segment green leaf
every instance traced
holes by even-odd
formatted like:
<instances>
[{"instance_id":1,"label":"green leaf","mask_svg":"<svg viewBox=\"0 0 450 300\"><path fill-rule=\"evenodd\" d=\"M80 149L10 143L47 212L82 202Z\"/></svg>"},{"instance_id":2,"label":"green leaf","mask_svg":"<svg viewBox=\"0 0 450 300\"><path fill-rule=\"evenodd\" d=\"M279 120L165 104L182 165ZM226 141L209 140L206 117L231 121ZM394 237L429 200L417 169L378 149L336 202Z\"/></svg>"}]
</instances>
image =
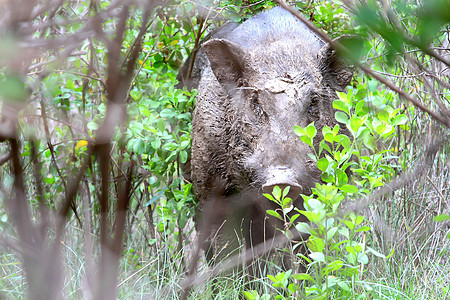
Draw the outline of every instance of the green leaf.
<instances>
[{"instance_id":1,"label":"green leaf","mask_svg":"<svg viewBox=\"0 0 450 300\"><path fill-rule=\"evenodd\" d=\"M175 143L166 143L162 148L164 149L162 150L169 151L173 151L177 149L178 147L179 146Z\"/></svg>"},{"instance_id":2,"label":"green leaf","mask_svg":"<svg viewBox=\"0 0 450 300\"><path fill-rule=\"evenodd\" d=\"M437 17L436 13L438 13L439 12L434 12L435 14L432 16L428 15L422 16L423 19L421 23L420 31L420 38L421 46L423 47L427 47L427 44L431 42L433 38L431 37L435 37L444 24L444 23L441 19ZM444 3L447 1L435 1L429 0L426 2ZM444 5L441 9L442 10L446 10L445 6Z\"/></svg>"},{"instance_id":3,"label":"green leaf","mask_svg":"<svg viewBox=\"0 0 450 300\"><path fill-rule=\"evenodd\" d=\"M325 274L329 274L330 273L338 270L342 268L344 263L340 260L335 260L327 265L324 269Z\"/></svg>"},{"instance_id":4,"label":"green leaf","mask_svg":"<svg viewBox=\"0 0 450 300\"><path fill-rule=\"evenodd\" d=\"M407 123L408 119L408 117L406 115L402 114L403 115L399 115L394 118L391 123L393 125L391 126L403 125Z\"/></svg>"},{"instance_id":5,"label":"green leaf","mask_svg":"<svg viewBox=\"0 0 450 300\"><path fill-rule=\"evenodd\" d=\"M96 131L99 127L99 124L95 121L91 121L87 123L87 128L94 131L95 129Z\"/></svg>"},{"instance_id":6,"label":"green leaf","mask_svg":"<svg viewBox=\"0 0 450 300\"><path fill-rule=\"evenodd\" d=\"M387 123L389 122L389 113L385 110L380 110L382 111L378 112L378 118L383 121Z\"/></svg>"},{"instance_id":7,"label":"green leaf","mask_svg":"<svg viewBox=\"0 0 450 300\"><path fill-rule=\"evenodd\" d=\"M348 136L339 134L335 137L335 141L344 148L343 151L349 151L350 147L352 143L352 141Z\"/></svg>"},{"instance_id":8,"label":"green leaf","mask_svg":"<svg viewBox=\"0 0 450 300\"><path fill-rule=\"evenodd\" d=\"M338 135L340 129L340 125L338 124L336 124L333 128L332 132L335 137Z\"/></svg>"},{"instance_id":9,"label":"green leaf","mask_svg":"<svg viewBox=\"0 0 450 300\"><path fill-rule=\"evenodd\" d=\"M325 257L323 253L319 252L312 252L314 253L310 253L309 256L310 257L315 261L321 262L325 262Z\"/></svg>"},{"instance_id":10,"label":"green leaf","mask_svg":"<svg viewBox=\"0 0 450 300\"><path fill-rule=\"evenodd\" d=\"M22 79L16 76L8 76L0 81L0 97L2 100L24 102L28 96L28 92L25 87L25 84Z\"/></svg>"},{"instance_id":11,"label":"green leaf","mask_svg":"<svg viewBox=\"0 0 450 300\"><path fill-rule=\"evenodd\" d=\"M160 132L164 132L166 128L166 123L163 118L159 118L161 119L158 119L157 123L157 127Z\"/></svg>"},{"instance_id":12,"label":"green leaf","mask_svg":"<svg viewBox=\"0 0 450 300\"><path fill-rule=\"evenodd\" d=\"M295 220L299 217L300 217L300 214L295 214L290 218L290 222L294 224L295 224ZM294 207L292 206L292 208L296 208Z\"/></svg>"},{"instance_id":13,"label":"green leaf","mask_svg":"<svg viewBox=\"0 0 450 300\"><path fill-rule=\"evenodd\" d=\"M294 133L299 136L301 137L302 136L306 135L306 130L303 128L298 126L294 126Z\"/></svg>"},{"instance_id":14,"label":"green leaf","mask_svg":"<svg viewBox=\"0 0 450 300\"><path fill-rule=\"evenodd\" d=\"M179 152L180 158L180 162L184 164L185 163L187 162L188 155L186 151L184 150L183 150Z\"/></svg>"},{"instance_id":15,"label":"green leaf","mask_svg":"<svg viewBox=\"0 0 450 300\"><path fill-rule=\"evenodd\" d=\"M365 146L369 149L373 151L376 151L376 143L375 138L371 135L369 134L363 137L363 142Z\"/></svg>"},{"instance_id":16,"label":"green leaf","mask_svg":"<svg viewBox=\"0 0 450 300\"><path fill-rule=\"evenodd\" d=\"M288 195L290 188L290 186L287 186L283 191L282 199L283 198L284 198Z\"/></svg>"},{"instance_id":17,"label":"green leaf","mask_svg":"<svg viewBox=\"0 0 450 300\"><path fill-rule=\"evenodd\" d=\"M354 223L348 220L345 220L343 221L346 226L347 226L352 232L355 227L355 225L353 224Z\"/></svg>"},{"instance_id":18,"label":"green leaf","mask_svg":"<svg viewBox=\"0 0 450 300\"><path fill-rule=\"evenodd\" d=\"M189 147L191 142L190 140L185 140L184 142L183 140L180 144L180 149L185 149Z\"/></svg>"},{"instance_id":19,"label":"green leaf","mask_svg":"<svg viewBox=\"0 0 450 300\"><path fill-rule=\"evenodd\" d=\"M359 215L355 217L354 222L357 226L358 225L360 224L364 221L364 217L360 215Z\"/></svg>"},{"instance_id":20,"label":"green leaf","mask_svg":"<svg viewBox=\"0 0 450 300\"><path fill-rule=\"evenodd\" d=\"M343 236L348 239L349 237L349 233L348 229L344 227L340 227L338 230L339 234Z\"/></svg>"},{"instance_id":21,"label":"green leaf","mask_svg":"<svg viewBox=\"0 0 450 300\"><path fill-rule=\"evenodd\" d=\"M312 281L310 282L315 282L315 281L311 275L304 273L301 273L297 274L293 274L292 277L293 278L296 280L301 280L299 281L305 280Z\"/></svg>"},{"instance_id":22,"label":"green leaf","mask_svg":"<svg viewBox=\"0 0 450 300\"><path fill-rule=\"evenodd\" d=\"M341 169L337 169L336 171L337 181L337 186L340 187L341 187L347 184L348 182L348 177L345 172L344 173Z\"/></svg>"},{"instance_id":23,"label":"green leaf","mask_svg":"<svg viewBox=\"0 0 450 300\"><path fill-rule=\"evenodd\" d=\"M332 151L330 147L326 142L325 140L322 140L319 145L319 155L321 154L323 149L324 149L329 153L330 153L331 155Z\"/></svg>"},{"instance_id":24,"label":"green leaf","mask_svg":"<svg viewBox=\"0 0 450 300\"><path fill-rule=\"evenodd\" d=\"M152 148L156 150L160 148L161 146L161 141L159 137L154 137L154 139L151 143Z\"/></svg>"},{"instance_id":25,"label":"green leaf","mask_svg":"<svg viewBox=\"0 0 450 300\"><path fill-rule=\"evenodd\" d=\"M242 294L246 300L258 300L259 298L258 292L253 290L251 291L243 291Z\"/></svg>"},{"instance_id":26,"label":"green leaf","mask_svg":"<svg viewBox=\"0 0 450 300\"><path fill-rule=\"evenodd\" d=\"M329 163L327 158L324 157L322 158L317 161L317 165L318 169L322 171L323 172L325 172L327 170Z\"/></svg>"},{"instance_id":27,"label":"green leaf","mask_svg":"<svg viewBox=\"0 0 450 300\"><path fill-rule=\"evenodd\" d=\"M273 192L272 193L275 198L275 199L280 200L281 198L281 192L282 192L280 187L276 186L273 188Z\"/></svg>"},{"instance_id":28,"label":"green leaf","mask_svg":"<svg viewBox=\"0 0 450 300\"><path fill-rule=\"evenodd\" d=\"M364 106L365 102L364 100L360 100L355 107L355 114L359 116L361 111L361 115L366 113L366 110L364 110Z\"/></svg>"},{"instance_id":29,"label":"green leaf","mask_svg":"<svg viewBox=\"0 0 450 300\"><path fill-rule=\"evenodd\" d=\"M267 276L271 281L276 283L277 282L278 282L277 278L275 276L268 274Z\"/></svg>"},{"instance_id":30,"label":"green leaf","mask_svg":"<svg viewBox=\"0 0 450 300\"><path fill-rule=\"evenodd\" d=\"M361 118L357 117L353 117L350 122L350 128L356 133L357 133L362 124L362 122L363 122Z\"/></svg>"},{"instance_id":31,"label":"green leaf","mask_svg":"<svg viewBox=\"0 0 450 300\"><path fill-rule=\"evenodd\" d=\"M389 259L395 252L395 246L391 251L386 257L386 259Z\"/></svg>"},{"instance_id":32,"label":"green leaf","mask_svg":"<svg viewBox=\"0 0 450 300\"><path fill-rule=\"evenodd\" d=\"M319 220L319 218L317 214L313 212L307 211L300 211L300 213L307 217L309 221L313 223L317 223Z\"/></svg>"},{"instance_id":33,"label":"green leaf","mask_svg":"<svg viewBox=\"0 0 450 300\"><path fill-rule=\"evenodd\" d=\"M45 183L50 184L54 183L55 181L55 177L45 177L43 178Z\"/></svg>"},{"instance_id":34,"label":"green leaf","mask_svg":"<svg viewBox=\"0 0 450 300\"><path fill-rule=\"evenodd\" d=\"M178 222L178 227L182 229L185 227L189 219L187 215L186 210L181 210L179 216L177 224Z\"/></svg>"},{"instance_id":35,"label":"green leaf","mask_svg":"<svg viewBox=\"0 0 450 300\"><path fill-rule=\"evenodd\" d=\"M324 126L322 129L322 135L324 136L329 133L333 134L331 133L333 133L330 127L328 126Z\"/></svg>"},{"instance_id":36,"label":"green leaf","mask_svg":"<svg viewBox=\"0 0 450 300\"><path fill-rule=\"evenodd\" d=\"M339 99L337 99L333 101L333 106L334 108L342 111L348 114L349 114L349 108L347 103Z\"/></svg>"},{"instance_id":37,"label":"green leaf","mask_svg":"<svg viewBox=\"0 0 450 300\"><path fill-rule=\"evenodd\" d=\"M3 214L1 218L0 219L1 222L6 223L8 220L8 215L7 214Z\"/></svg>"},{"instance_id":38,"label":"green leaf","mask_svg":"<svg viewBox=\"0 0 450 300\"><path fill-rule=\"evenodd\" d=\"M346 124L348 123L348 119L349 119L347 114L343 112L339 111L336 111L335 113L335 117L336 121L338 121L340 123Z\"/></svg>"},{"instance_id":39,"label":"green leaf","mask_svg":"<svg viewBox=\"0 0 450 300\"><path fill-rule=\"evenodd\" d=\"M360 253L358 256L357 262L358 261L359 263L366 264L370 261L369 260L367 254L363 253Z\"/></svg>"},{"instance_id":40,"label":"green leaf","mask_svg":"<svg viewBox=\"0 0 450 300\"><path fill-rule=\"evenodd\" d=\"M367 247L367 251L371 252L373 254L378 257L382 258L386 258L387 257L383 254L369 247Z\"/></svg>"},{"instance_id":41,"label":"green leaf","mask_svg":"<svg viewBox=\"0 0 450 300\"><path fill-rule=\"evenodd\" d=\"M450 215L442 214L434 217L434 221L438 222L442 222L450 220Z\"/></svg>"},{"instance_id":42,"label":"green leaf","mask_svg":"<svg viewBox=\"0 0 450 300\"><path fill-rule=\"evenodd\" d=\"M352 253L348 253L350 254L347 254L347 259L350 264L355 265L357 261L357 259L356 254Z\"/></svg>"},{"instance_id":43,"label":"green leaf","mask_svg":"<svg viewBox=\"0 0 450 300\"><path fill-rule=\"evenodd\" d=\"M319 210L319 211L324 209L324 204L320 201L316 199L312 198L307 201L307 206L312 210Z\"/></svg>"},{"instance_id":44,"label":"green leaf","mask_svg":"<svg viewBox=\"0 0 450 300\"><path fill-rule=\"evenodd\" d=\"M315 237L310 237L307 242L307 245L310 250L314 252L321 252L323 251L325 246L325 241L324 243L323 239Z\"/></svg>"},{"instance_id":45,"label":"green leaf","mask_svg":"<svg viewBox=\"0 0 450 300\"><path fill-rule=\"evenodd\" d=\"M334 237L337 232L339 228L340 227L334 226L336 227L333 227L327 230L326 236L327 240L328 241L329 241Z\"/></svg>"},{"instance_id":46,"label":"green leaf","mask_svg":"<svg viewBox=\"0 0 450 300\"><path fill-rule=\"evenodd\" d=\"M377 126L375 130L377 134L382 135L386 130L386 126L385 124L381 124Z\"/></svg>"},{"instance_id":47,"label":"green leaf","mask_svg":"<svg viewBox=\"0 0 450 300\"><path fill-rule=\"evenodd\" d=\"M321 175L321 179L326 183L333 183L334 181L334 176L332 174L324 173Z\"/></svg>"},{"instance_id":48,"label":"green leaf","mask_svg":"<svg viewBox=\"0 0 450 300\"><path fill-rule=\"evenodd\" d=\"M133 150L136 154L140 155L144 153L145 149L145 144L143 140L142 139L138 139L134 144L133 146Z\"/></svg>"},{"instance_id":49,"label":"green leaf","mask_svg":"<svg viewBox=\"0 0 450 300\"><path fill-rule=\"evenodd\" d=\"M309 223L301 222L299 222L299 223L295 225L295 229L296 228L298 232L308 234L312 233L310 231L310 227Z\"/></svg>"},{"instance_id":50,"label":"green leaf","mask_svg":"<svg viewBox=\"0 0 450 300\"><path fill-rule=\"evenodd\" d=\"M270 194L264 193L263 196L264 196L270 200L276 202L272 195Z\"/></svg>"},{"instance_id":51,"label":"green leaf","mask_svg":"<svg viewBox=\"0 0 450 300\"><path fill-rule=\"evenodd\" d=\"M252 290L250 291L243 291L242 293L245 299L248 300L259 300L260 297L259 296L257 292L258 291Z\"/></svg>"},{"instance_id":52,"label":"green leaf","mask_svg":"<svg viewBox=\"0 0 450 300\"><path fill-rule=\"evenodd\" d=\"M363 226L359 228L355 231L358 232L362 232L369 231L372 229L368 226Z\"/></svg>"},{"instance_id":53,"label":"green leaf","mask_svg":"<svg viewBox=\"0 0 450 300\"><path fill-rule=\"evenodd\" d=\"M332 143L334 142L334 138L333 133L326 133L324 136L324 140L327 142Z\"/></svg>"},{"instance_id":54,"label":"green leaf","mask_svg":"<svg viewBox=\"0 0 450 300\"><path fill-rule=\"evenodd\" d=\"M307 136L300 136L301 141L302 141L311 147L313 147L311 139Z\"/></svg>"},{"instance_id":55,"label":"green leaf","mask_svg":"<svg viewBox=\"0 0 450 300\"><path fill-rule=\"evenodd\" d=\"M391 125L387 124L385 130L383 134L383 137L386 138L395 132L394 129Z\"/></svg>"},{"instance_id":56,"label":"green leaf","mask_svg":"<svg viewBox=\"0 0 450 300\"><path fill-rule=\"evenodd\" d=\"M164 196L164 191L160 191L156 193L145 205L147 207L151 205L163 196Z\"/></svg>"},{"instance_id":57,"label":"green leaf","mask_svg":"<svg viewBox=\"0 0 450 300\"><path fill-rule=\"evenodd\" d=\"M177 116L177 112L173 109L167 108L169 109L163 109L160 113L161 118L171 118L175 116L176 114Z\"/></svg>"},{"instance_id":58,"label":"green leaf","mask_svg":"<svg viewBox=\"0 0 450 300\"><path fill-rule=\"evenodd\" d=\"M345 57L349 59L353 62L358 62L361 60L362 50L363 52L364 41L362 37L355 35L353 36L345 36L339 39L339 43L347 50L345 51L339 52L340 55L344 55Z\"/></svg>"},{"instance_id":59,"label":"green leaf","mask_svg":"<svg viewBox=\"0 0 450 300\"><path fill-rule=\"evenodd\" d=\"M307 135L310 139L312 141L314 137L315 137L317 132L313 122L307 126L306 131Z\"/></svg>"},{"instance_id":60,"label":"green leaf","mask_svg":"<svg viewBox=\"0 0 450 300\"><path fill-rule=\"evenodd\" d=\"M342 191L346 193L352 193L356 194L358 193L358 189L357 187L353 185L346 184L338 188Z\"/></svg>"},{"instance_id":61,"label":"green leaf","mask_svg":"<svg viewBox=\"0 0 450 300\"><path fill-rule=\"evenodd\" d=\"M339 281L337 284L341 289L347 292L350 292L351 291L349 285L345 282Z\"/></svg>"},{"instance_id":62,"label":"green leaf","mask_svg":"<svg viewBox=\"0 0 450 300\"><path fill-rule=\"evenodd\" d=\"M282 221L284 221L282 217L281 217L279 213L273 210L266 210L266 213L271 216L275 217L281 220Z\"/></svg>"}]
</instances>

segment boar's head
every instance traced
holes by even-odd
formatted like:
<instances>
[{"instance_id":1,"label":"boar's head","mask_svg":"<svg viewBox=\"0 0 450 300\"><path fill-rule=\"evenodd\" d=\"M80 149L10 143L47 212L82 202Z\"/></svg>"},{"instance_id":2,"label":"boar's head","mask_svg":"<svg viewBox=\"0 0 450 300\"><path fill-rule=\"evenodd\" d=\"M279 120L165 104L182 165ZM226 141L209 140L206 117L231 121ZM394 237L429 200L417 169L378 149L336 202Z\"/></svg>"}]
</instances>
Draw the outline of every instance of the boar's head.
<instances>
[{"instance_id":1,"label":"boar's head","mask_svg":"<svg viewBox=\"0 0 450 300\"><path fill-rule=\"evenodd\" d=\"M295 125L304 127L314 121L319 133L324 125L333 127L335 123L332 101L336 98L336 91L343 91L350 82L353 75L337 57L334 50L319 40L309 43L302 38L290 37L269 38L265 42L247 48L226 39L213 39L203 45L203 50L209 61L210 67L220 87L212 88L217 89L208 109L218 110L213 115L217 124L213 124L215 133L209 151L215 153L210 157L212 165L208 172L219 176L225 183L225 190L230 194L242 192L252 188L270 193L275 185L282 187L290 186L290 196L295 198L301 193L308 194L316 182L320 181L320 172L308 154L313 151L296 137L293 130ZM196 190L202 199L211 187L203 186ZM194 113L194 131L197 126ZM319 136L316 141L321 141ZM195 169L193 175L195 181Z\"/></svg>"}]
</instances>

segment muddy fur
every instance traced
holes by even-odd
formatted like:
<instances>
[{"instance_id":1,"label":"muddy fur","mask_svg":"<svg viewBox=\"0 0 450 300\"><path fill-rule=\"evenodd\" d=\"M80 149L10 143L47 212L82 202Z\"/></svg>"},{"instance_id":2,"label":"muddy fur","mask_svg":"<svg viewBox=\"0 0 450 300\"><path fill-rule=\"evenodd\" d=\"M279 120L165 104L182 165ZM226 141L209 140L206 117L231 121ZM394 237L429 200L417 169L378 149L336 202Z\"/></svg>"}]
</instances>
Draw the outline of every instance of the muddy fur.
<instances>
[{"instance_id":1,"label":"muddy fur","mask_svg":"<svg viewBox=\"0 0 450 300\"><path fill-rule=\"evenodd\" d=\"M198 89L199 93L193 116L191 166L191 176L195 195L200 204L200 212L214 218L200 217L198 229L210 231L204 247L212 258L237 232L241 232L247 247L271 238L283 224L266 217L265 210L276 207L261 195L264 187L270 188L275 184L296 186L296 191L308 194L320 178L320 172L307 154L312 150L294 134L293 129L295 125L304 127L314 121L319 133L324 125L332 127L336 124L332 102L336 97L336 90L342 91L350 82L352 74L336 57L333 50L290 14L281 8L275 8L258 15L224 33L220 33L203 43L195 61L192 81L186 84ZM211 193L216 187L223 191L222 195ZM288 174L277 181L274 174ZM302 204L298 197L295 204L301 208ZM237 247L233 241L228 248ZM229 227L222 226L228 219ZM320 133L316 140L321 140Z\"/></svg>"}]
</instances>

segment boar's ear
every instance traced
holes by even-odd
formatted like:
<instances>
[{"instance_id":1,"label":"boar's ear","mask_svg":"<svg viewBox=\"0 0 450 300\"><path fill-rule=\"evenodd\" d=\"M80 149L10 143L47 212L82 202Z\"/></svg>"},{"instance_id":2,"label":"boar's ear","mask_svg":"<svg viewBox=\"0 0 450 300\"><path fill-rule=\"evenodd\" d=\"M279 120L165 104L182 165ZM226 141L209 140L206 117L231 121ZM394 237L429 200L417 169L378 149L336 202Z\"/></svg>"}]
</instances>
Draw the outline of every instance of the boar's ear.
<instances>
[{"instance_id":1,"label":"boar's ear","mask_svg":"<svg viewBox=\"0 0 450 300\"><path fill-rule=\"evenodd\" d=\"M346 86L350 85L353 75L353 68L350 64L345 58L341 57L337 54L335 49L328 44L323 46L318 55L320 63L320 68L324 78L331 87L336 90L341 92L345 91ZM349 37L343 37L333 40L339 42Z\"/></svg>"},{"instance_id":2,"label":"boar's ear","mask_svg":"<svg viewBox=\"0 0 450 300\"><path fill-rule=\"evenodd\" d=\"M242 84L242 77L244 72L246 52L243 48L236 44L227 40L221 39L213 39L203 45L203 49L207 56L210 62L211 68L218 81L223 85L227 85L231 84L241 86Z\"/></svg>"}]
</instances>

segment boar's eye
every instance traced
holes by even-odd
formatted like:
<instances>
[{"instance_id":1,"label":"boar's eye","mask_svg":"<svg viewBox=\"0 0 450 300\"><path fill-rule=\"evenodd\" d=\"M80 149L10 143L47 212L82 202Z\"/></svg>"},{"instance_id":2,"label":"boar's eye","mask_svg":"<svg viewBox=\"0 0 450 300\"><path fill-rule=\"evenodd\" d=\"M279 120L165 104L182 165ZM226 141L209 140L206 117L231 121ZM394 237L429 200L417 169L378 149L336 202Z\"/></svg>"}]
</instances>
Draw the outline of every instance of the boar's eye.
<instances>
[{"instance_id":1,"label":"boar's eye","mask_svg":"<svg viewBox=\"0 0 450 300\"><path fill-rule=\"evenodd\" d=\"M253 111L257 117L261 119L264 118L265 118L265 113L260 104L259 99L259 94L257 91L253 91L250 96L250 104Z\"/></svg>"},{"instance_id":2,"label":"boar's eye","mask_svg":"<svg viewBox=\"0 0 450 300\"><path fill-rule=\"evenodd\" d=\"M259 96L257 91L253 91L250 96L250 100L252 108L255 112L259 112L261 109L259 101Z\"/></svg>"},{"instance_id":3,"label":"boar's eye","mask_svg":"<svg viewBox=\"0 0 450 300\"><path fill-rule=\"evenodd\" d=\"M311 119L318 119L319 115L319 102L320 100L318 96L314 94L312 95L311 96L310 101L308 109L308 113Z\"/></svg>"}]
</instances>

